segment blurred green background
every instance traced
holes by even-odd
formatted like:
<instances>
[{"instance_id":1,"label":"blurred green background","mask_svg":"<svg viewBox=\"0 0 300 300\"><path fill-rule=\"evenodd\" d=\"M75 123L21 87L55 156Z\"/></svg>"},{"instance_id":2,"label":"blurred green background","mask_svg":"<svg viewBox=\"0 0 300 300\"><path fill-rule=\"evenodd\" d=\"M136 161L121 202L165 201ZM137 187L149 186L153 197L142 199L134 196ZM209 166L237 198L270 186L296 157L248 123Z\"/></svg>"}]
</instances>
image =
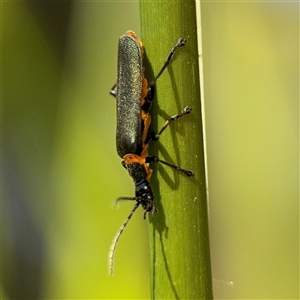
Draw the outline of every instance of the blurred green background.
<instances>
[{"instance_id":1,"label":"blurred green background","mask_svg":"<svg viewBox=\"0 0 300 300\"><path fill-rule=\"evenodd\" d=\"M2 299L136 299L149 298L149 250L147 224L142 217L142 210L136 211L117 248L114 277L108 276L108 251L113 238L132 207L133 203L123 203L116 209L113 201L119 196L132 196L134 192L133 182L121 166L115 147L115 101L108 93L116 78L117 50L118 37L131 28L140 34L139 2L2 2L2 150ZM215 297L219 299L299 299L299 2L202 2L202 20L206 127L212 264Z\"/></svg>"}]
</instances>

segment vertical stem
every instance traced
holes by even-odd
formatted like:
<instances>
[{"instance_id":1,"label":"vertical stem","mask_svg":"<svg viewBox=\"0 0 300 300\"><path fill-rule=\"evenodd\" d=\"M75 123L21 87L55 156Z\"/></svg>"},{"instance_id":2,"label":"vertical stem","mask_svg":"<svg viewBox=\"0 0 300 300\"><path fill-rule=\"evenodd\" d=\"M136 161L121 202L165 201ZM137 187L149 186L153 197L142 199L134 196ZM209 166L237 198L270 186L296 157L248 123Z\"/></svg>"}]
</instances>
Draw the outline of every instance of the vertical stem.
<instances>
[{"instance_id":1,"label":"vertical stem","mask_svg":"<svg viewBox=\"0 0 300 300\"><path fill-rule=\"evenodd\" d=\"M195 0L184 0L157 1L141 0L141 18L142 38L146 51L146 55L152 65L145 70L150 81L159 71L171 49L180 37L187 39L187 44L177 50L172 62L157 81L156 98L153 103L152 116L152 127L156 132L160 130L166 119L179 112L187 105L193 107L193 112L173 122L163 133L158 142L151 142L151 155L156 155L161 159L178 165L195 173L195 178L190 178L162 164L153 167L155 171L151 181L155 194L156 206L160 212L153 216L149 215L150 222L151 262L152 269L151 280L151 289L152 299L213 299L209 245L205 166L201 110L197 39Z\"/></svg>"}]
</instances>

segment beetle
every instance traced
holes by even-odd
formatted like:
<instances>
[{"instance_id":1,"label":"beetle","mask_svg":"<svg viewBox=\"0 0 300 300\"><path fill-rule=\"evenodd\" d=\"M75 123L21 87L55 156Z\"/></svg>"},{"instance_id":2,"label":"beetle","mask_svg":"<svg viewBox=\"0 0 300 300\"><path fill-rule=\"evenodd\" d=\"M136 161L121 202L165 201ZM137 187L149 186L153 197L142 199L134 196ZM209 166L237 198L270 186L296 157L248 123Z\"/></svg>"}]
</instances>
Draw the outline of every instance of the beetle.
<instances>
[{"instance_id":1,"label":"beetle","mask_svg":"<svg viewBox=\"0 0 300 300\"><path fill-rule=\"evenodd\" d=\"M116 98L117 116L116 142L117 152L122 159L122 164L132 178L135 185L135 197L119 197L116 202L124 200L132 200L136 202L132 210L116 235L111 247L109 257L110 270L111 276L113 273L113 263L115 251L118 241L123 231L137 208L141 205L144 210L144 220L147 212L155 213L157 210L154 204L154 196L150 184L150 180L152 173L152 169L148 165L153 162L159 162L179 171L190 177L194 176L193 172L159 159L157 156L148 156L148 149L149 143L153 140L158 140L163 131L168 127L171 122L191 112L192 108L187 106L179 113L168 119L158 133L149 132L151 121L150 111L154 97L155 84L157 80L169 64L175 53L176 49L185 45L186 40L180 38L170 52L166 60L158 74L150 84L144 75L145 69L143 65L143 60L144 50L142 42L133 31L127 31L127 33L119 38L118 53L118 64L117 81L109 93Z\"/></svg>"}]
</instances>

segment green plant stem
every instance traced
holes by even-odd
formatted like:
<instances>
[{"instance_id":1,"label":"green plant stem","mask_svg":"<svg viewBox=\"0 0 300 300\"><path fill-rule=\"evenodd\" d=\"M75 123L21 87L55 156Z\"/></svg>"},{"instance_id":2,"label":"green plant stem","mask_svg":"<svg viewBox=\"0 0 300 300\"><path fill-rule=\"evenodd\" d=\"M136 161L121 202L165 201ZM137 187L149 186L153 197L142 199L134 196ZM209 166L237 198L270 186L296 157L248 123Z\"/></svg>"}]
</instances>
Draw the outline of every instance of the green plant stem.
<instances>
[{"instance_id":1,"label":"green plant stem","mask_svg":"<svg viewBox=\"0 0 300 300\"><path fill-rule=\"evenodd\" d=\"M152 112L152 129L157 132L169 117L179 112L187 105L193 108L192 113L173 122L163 133L158 142L151 142L150 155L156 155L161 159L177 164L186 169L194 171L196 177L190 178L162 164L158 164L154 167L155 171L151 181L155 194L155 199L158 213L150 217L151 264L152 268L151 281L151 291L152 299L212 299L212 286L208 226L205 166L201 109L197 41L196 13L194 0L179 1L175 0L165 1L155 1L141 0L141 20L142 38L146 51L146 56L152 64L145 69L149 77L152 69L154 74L158 73L171 49L180 37L187 39L186 45L178 49L170 65L157 81L156 99L154 100Z\"/></svg>"}]
</instances>

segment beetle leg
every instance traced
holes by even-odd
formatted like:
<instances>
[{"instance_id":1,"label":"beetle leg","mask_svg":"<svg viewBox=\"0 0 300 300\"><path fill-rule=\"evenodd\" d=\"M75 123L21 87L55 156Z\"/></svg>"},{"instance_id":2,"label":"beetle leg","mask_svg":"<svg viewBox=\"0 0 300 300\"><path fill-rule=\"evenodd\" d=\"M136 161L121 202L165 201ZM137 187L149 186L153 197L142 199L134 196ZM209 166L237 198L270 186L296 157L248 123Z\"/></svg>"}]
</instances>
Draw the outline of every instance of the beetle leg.
<instances>
[{"instance_id":1,"label":"beetle leg","mask_svg":"<svg viewBox=\"0 0 300 300\"><path fill-rule=\"evenodd\" d=\"M188 106L187 106L179 113L174 115L165 122L165 123L161 129L156 135L155 132L150 132L145 142L145 144L149 144L151 140L158 140L160 136L163 132L170 124L172 122L185 115L190 113L192 110L192 108Z\"/></svg>"},{"instance_id":2,"label":"beetle leg","mask_svg":"<svg viewBox=\"0 0 300 300\"><path fill-rule=\"evenodd\" d=\"M165 161L161 160L156 156L149 156L146 158L146 162L148 163L155 162L159 162L168 166L174 169L183 173L187 176L190 177L194 177L195 174L191 171L190 170L186 170L182 168L181 167Z\"/></svg>"},{"instance_id":3,"label":"beetle leg","mask_svg":"<svg viewBox=\"0 0 300 300\"><path fill-rule=\"evenodd\" d=\"M116 89L116 82L111 89L110 91L110 95L114 96L115 98L116 96L116 92L115 87Z\"/></svg>"}]
</instances>

